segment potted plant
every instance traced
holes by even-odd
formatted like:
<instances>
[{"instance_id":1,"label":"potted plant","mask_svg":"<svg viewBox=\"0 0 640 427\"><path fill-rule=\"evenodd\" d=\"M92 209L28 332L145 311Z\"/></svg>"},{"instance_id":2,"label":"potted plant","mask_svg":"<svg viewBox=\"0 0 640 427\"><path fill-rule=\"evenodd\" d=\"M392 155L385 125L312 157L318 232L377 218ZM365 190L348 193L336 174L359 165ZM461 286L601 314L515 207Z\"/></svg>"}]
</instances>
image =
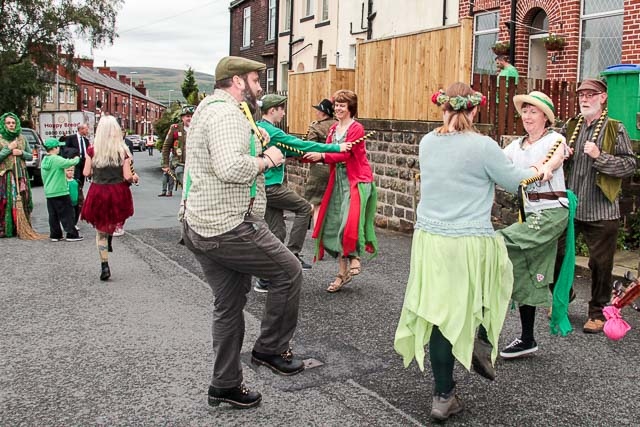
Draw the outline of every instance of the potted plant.
<instances>
[{"instance_id":1,"label":"potted plant","mask_svg":"<svg viewBox=\"0 0 640 427\"><path fill-rule=\"evenodd\" d=\"M506 42L498 42L491 48L493 52L497 55L508 55L510 51L510 44L507 40Z\"/></svg>"},{"instance_id":2,"label":"potted plant","mask_svg":"<svg viewBox=\"0 0 640 427\"><path fill-rule=\"evenodd\" d=\"M543 38L543 40L545 47L548 51L558 51L563 50L567 43L565 38L556 34L551 33L549 36Z\"/></svg>"}]
</instances>

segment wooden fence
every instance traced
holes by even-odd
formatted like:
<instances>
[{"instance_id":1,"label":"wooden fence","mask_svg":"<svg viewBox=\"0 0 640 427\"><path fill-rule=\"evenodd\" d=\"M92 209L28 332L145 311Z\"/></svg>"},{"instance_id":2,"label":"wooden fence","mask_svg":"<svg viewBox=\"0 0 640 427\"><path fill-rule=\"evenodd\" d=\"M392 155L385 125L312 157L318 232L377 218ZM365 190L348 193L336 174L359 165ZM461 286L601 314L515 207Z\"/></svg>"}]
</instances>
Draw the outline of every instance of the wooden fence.
<instances>
[{"instance_id":1,"label":"wooden fence","mask_svg":"<svg viewBox=\"0 0 640 427\"><path fill-rule=\"evenodd\" d=\"M307 132L309 123L315 119L314 111L311 106L316 105L323 99L331 97L336 90L343 89L355 90L355 71L352 69L338 69L334 65L330 65L327 69L309 72L290 73L288 79L288 107L287 111L289 132L295 134L306 134Z\"/></svg>"},{"instance_id":2,"label":"wooden fence","mask_svg":"<svg viewBox=\"0 0 640 427\"><path fill-rule=\"evenodd\" d=\"M576 82L572 82L553 80L527 79L521 78L516 85L514 78L508 81L504 78L499 79L494 75L487 75L473 74L472 79L472 87L487 96L488 103L479 109L476 122L482 124L493 125L493 132L491 136L496 139L504 135L520 135L524 133L523 125L512 101L513 97L517 94L525 94L535 90L545 93L552 99L555 109L556 125L560 126L563 122L576 115L579 111L576 89Z\"/></svg>"},{"instance_id":3,"label":"wooden fence","mask_svg":"<svg viewBox=\"0 0 640 427\"><path fill-rule=\"evenodd\" d=\"M362 42L357 45L356 90L359 95L359 117L370 119L382 119L436 121L441 120L441 112L438 107L431 103L431 95L437 90L455 81L468 81L471 74L471 51L473 35L473 21L469 18L463 18L458 25L390 38Z\"/></svg>"}]
</instances>

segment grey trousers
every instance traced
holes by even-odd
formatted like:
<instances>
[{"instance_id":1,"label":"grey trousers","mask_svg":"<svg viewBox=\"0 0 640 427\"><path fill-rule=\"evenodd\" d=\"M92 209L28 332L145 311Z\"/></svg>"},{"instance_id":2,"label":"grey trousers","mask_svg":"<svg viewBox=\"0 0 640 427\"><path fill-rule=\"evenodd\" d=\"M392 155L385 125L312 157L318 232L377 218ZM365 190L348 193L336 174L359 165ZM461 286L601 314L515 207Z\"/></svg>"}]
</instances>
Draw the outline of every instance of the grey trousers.
<instances>
[{"instance_id":1,"label":"grey trousers","mask_svg":"<svg viewBox=\"0 0 640 427\"><path fill-rule=\"evenodd\" d=\"M293 254L298 254L301 250L303 246L312 212L311 204L294 191L283 185L270 185L265 188L267 199L267 206L265 214L265 220L273 233L280 241L284 243L286 236L286 227L284 219L284 210L293 211L295 215L287 247Z\"/></svg>"},{"instance_id":2,"label":"grey trousers","mask_svg":"<svg viewBox=\"0 0 640 427\"><path fill-rule=\"evenodd\" d=\"M191 229L185 220L183 224L184 243L200 263L214 296L214 305L212 330L214 355L212 385L217 388L229 388L239 386L243 380L240 356L245 330L243 311L247 299L246 294L251 290L251 276L266 278L271 282L262 321L260 334L254 346L254 351L271 354L280 354L287 350L296 328L302 279L302 271L300 263L295 257L269 230L264 220L249 215L245 221L232 230L217 236L204 238Z\"/></svg>"}]
</instances>

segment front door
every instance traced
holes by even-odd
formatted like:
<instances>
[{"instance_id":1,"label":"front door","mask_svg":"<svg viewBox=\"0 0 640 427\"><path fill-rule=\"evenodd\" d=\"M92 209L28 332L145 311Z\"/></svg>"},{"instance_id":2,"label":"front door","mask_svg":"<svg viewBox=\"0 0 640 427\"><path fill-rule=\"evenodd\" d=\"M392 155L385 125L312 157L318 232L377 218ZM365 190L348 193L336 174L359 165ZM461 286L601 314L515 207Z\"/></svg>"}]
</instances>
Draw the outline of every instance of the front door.
<instances>
[{"instance_id":1,"label":"front door","mask_svg":"<svg viewBox=\"0 0 640 427\"><path fill-rule=\"evenodd\" d=\"M547 63L547 51L544 45L543 38L546 34L544 35L536 35L530 37L529 50L529 58L528 75L529 79L546 79Z\"/></svg>"}]
</instances>

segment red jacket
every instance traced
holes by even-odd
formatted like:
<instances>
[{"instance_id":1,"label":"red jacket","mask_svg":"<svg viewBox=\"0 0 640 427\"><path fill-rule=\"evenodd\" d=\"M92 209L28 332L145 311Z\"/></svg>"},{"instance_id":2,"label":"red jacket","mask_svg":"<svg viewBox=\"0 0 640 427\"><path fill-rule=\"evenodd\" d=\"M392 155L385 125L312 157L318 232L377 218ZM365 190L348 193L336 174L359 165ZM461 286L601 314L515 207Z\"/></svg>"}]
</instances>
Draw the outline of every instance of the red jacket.
<instances>
[{"instance_id":1,"label":"red jacket","mask_svg":"<svg viewBox=\"0 0 640 427\"><path fill-rule=\"evenodd\" d=\"M366 156L365 140L353 145L351 151L340 153L324 153L324 162L330 165L330 175L326 190L321 203L317 221L313 234L313 238L319 237L322 233L323 224L335 182L335 163L345 162L346 173L350 186L350 200L349 213L344 231L342 244L344 257L355 251L357 246L361 204L359 191L357 187L358 183L368 183L373 182L373 176L370 165ZM358 122L354 121L348 129L344 142L353 142L365 136L364 127ZM330 128L326 142L331 144L338 122ZM323 243L319 241L319 252L323 253Z\"/></svg>"}]
</instances>

